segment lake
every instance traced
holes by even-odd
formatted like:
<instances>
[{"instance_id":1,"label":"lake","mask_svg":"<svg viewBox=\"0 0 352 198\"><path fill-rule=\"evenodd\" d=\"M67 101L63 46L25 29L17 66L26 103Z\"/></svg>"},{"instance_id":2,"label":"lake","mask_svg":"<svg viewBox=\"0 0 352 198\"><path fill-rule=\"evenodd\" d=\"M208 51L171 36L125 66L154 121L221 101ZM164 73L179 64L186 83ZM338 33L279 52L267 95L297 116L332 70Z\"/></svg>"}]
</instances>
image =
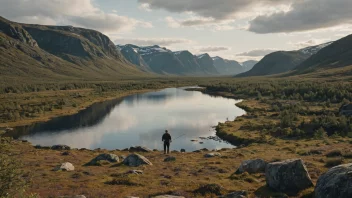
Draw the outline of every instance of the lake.
<instances>
[{"instance_id":1,"label":"lake","mask_svg":"<svg viewBox=\"0 0 352 198\"><path fill-rule=\"evenodd\" d=\"M94 104L86 109L74 115L59 117L53 119L47 122L34 124L29 126L15 128L13 137L27 140L35 145L49 146L59 144L63 144L68 145L74 148L85 148L89 149L102 148L111 150L116 149L123 149L132 146L144 146L153 149L163 150L161 137L167 128L174 139L169 150L175 150L186 149L186 151L192 151L204 148L211 149L232 148L234 146L222 141L200 138L205 137L215 136L215 131L214 127L219 122L224 122L227 120L233 120L238 116L245 114L245 111L239 108L235 105L239 100L211 96L197 91L186 91L185 88L169 88L164 90L128 96L123 98Z\"/></svg>"}]
</instances>

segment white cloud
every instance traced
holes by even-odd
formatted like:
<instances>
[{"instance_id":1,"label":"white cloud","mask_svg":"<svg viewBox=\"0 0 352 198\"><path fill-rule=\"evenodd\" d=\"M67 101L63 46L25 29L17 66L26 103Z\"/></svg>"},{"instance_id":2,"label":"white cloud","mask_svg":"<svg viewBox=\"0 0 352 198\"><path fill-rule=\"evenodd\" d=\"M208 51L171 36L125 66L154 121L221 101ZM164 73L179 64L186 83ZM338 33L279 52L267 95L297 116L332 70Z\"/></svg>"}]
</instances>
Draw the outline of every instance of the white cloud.
<instances>
[{"instance_id":1,"label":"white cloud","mask_svg":"<svg viewBox=\"0 0 352 198\"><path fill-rule=\"evenodd\" d=\"M143 3L139 5L138 8L139 9L143 11L150 12L151 12L151 10L150 5L146 3Z\"/></svg>"},{"instance_id":2,"label":"white cloud","mask_svg":"<svg viewBox=\"0 0 352 198\"><path fill-rule=\"evenodd\" d=\"M278 51L277 49L255 49L247 52L243 52L236 55L236 56L253 57L262 57L273 52Z\"/></svg>"},{"instance_id":3,"label":"white cloud","mask_svg":"<svg viewBox=\"0 0 352 198\"><path fill-rule=\"evenodd\" d=\"M181 38L117 38L117 39L113 41L117 44L122 44L120 45L129 44L133 44L141 46L159 45L162 46L169 46L177 44L190 44L194 42L192 41L187 39Z\"/></svg>"},{"instance_id":4,"label":"white cloud","mask_svg":"<svg viewBox=\"0 0 352 198\"><path fill-rule=\"evenodd\" d=\"M152 24L147 22L124 16L117 15L114 9L112 13L106 13L100 9L94 6L91 0L47 0L2 0L0 3L0 13L8 19L20 22L41 24L54 25L74 25L87 28L95 29L107 33L111 32L128 31L138 27L151 28Z\"/></svg>"},{"instance_id":5,"label":"white cloud","mask_svg":"<svg viewBox=\"0 0 352 198\"><path fill-rule=\"evenodd\" d=\"M230 24L234 22L232 20L228 20L219 22L211 18L197 17L192 16L191 18L186 19L182 20L178 20L172 17L169 16L165 18L165 20L169 27L173 28L188 27L194 27L201 30L207 29L213 31L222 31L231 30L235 28L235 27Z\"/></svg>"},{"instance_id":6,"label":"white cloud","mask_svg":"<svg viewBox=\"0 0 352 198\"><path fill-rule=\"evenodd\" d=\"M205 46L203 47L198 47L198 52L212 52L227 51L232 49L230 47L222 46Z\"/></svg>"}]
</instances>

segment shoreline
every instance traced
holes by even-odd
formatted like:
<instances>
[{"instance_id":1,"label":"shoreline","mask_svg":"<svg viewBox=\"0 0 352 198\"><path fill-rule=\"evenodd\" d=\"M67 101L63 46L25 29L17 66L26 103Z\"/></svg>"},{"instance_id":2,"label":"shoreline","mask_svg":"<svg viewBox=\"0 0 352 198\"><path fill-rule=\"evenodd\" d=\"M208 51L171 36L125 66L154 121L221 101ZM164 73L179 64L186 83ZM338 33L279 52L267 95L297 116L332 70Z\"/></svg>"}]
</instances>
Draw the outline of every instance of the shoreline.
<instances>
[{"instance_id":1,"label":"shoreline","mask_svg":"<svg viewBox=\"0 0 352 198\"><path fill-rule=\"evenodd\" d=\"M106 95L102 95L95 99L87 102L85 102L78 107L66 107L63 109L58 110L54 110L54 111L42 116L36 117L33 119L28 119L11 122L0 123L0 131L3 130L8 127L13 128L32 125L37 123L46 122L58 117L65 116L73 115L97 103L108 101L110 100L121 99L128 96L136 94L145 93L161 90L162 89L146 89L142 90L139 90L129 91L121 93L116 93L115 97L110 95L115 93L114 92L110 92ZM73 90L69 90L70 92Z\"/></svg>"}]
</instances>

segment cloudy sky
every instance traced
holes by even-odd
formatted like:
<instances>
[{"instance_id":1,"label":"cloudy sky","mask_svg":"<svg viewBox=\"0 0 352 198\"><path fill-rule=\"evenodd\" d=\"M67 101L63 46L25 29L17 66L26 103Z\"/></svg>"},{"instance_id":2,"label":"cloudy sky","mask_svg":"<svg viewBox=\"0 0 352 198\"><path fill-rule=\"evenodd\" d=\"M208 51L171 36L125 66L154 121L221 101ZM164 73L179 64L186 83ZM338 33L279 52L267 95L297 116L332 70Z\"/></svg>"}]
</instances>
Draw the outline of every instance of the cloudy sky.
<instances>
[{"instance_id":1,"label":"cloudy sky","mask_svg":"<svg viewBox=\"0 0 352 198\"><path fill-rule=\"evenodd\" d=\"M70 25L99 30L107 35L117 44L133 43L139 45L152 45L157 44L173 50L189 50L195 54L208 53L213 56L219 55L225 58L241 61L252 59L259 59L271 52L278 50L293 50L338 39L352 33L352 0L346 0L0 0L0 12L1 16L18 22L53 25Z\"/></svg>"}]
</instances>

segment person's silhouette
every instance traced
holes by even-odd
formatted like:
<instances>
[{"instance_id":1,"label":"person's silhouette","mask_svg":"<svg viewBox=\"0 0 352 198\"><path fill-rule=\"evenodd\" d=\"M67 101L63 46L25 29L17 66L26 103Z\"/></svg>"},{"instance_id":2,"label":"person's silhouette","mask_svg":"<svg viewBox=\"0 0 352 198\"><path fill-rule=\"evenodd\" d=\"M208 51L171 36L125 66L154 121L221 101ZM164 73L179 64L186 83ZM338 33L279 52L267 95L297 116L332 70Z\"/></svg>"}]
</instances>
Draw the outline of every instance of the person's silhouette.
<instances>
[{"instance_id":1,"label":"person's silhouette","mask_svg":"<svg viewBox=\"0 0 352 198\"><path fill-rule=\"evenodd\" d=\"M171 135L169 134L168 130L165 130L165 132L162 137L162 141L164 142L164 154L166 154L166 152L169 153L169 150L170 144L172 141Z\"/></svg>"}]
</instances>

